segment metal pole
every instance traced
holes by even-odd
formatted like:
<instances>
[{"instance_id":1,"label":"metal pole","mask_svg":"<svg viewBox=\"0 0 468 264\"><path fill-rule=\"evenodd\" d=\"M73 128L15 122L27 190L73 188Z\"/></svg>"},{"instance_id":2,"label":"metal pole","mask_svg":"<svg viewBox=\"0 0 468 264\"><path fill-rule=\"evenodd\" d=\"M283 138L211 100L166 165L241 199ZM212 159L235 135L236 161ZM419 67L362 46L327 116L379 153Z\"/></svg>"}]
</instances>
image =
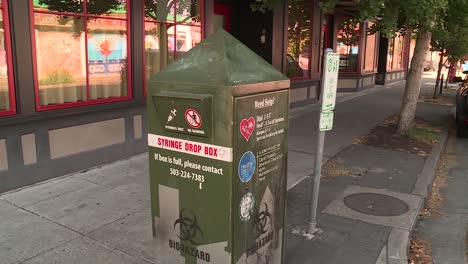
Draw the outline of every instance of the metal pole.
<instances>
[{"instance_id":1,"label":"metal pole","mask_svg":"<svg viewBox=\"0 0 468 264\"><path fill-rule=\"evenodd\" d=\"M317 152L316 150L315 165L313 183L313 188L311 196L311 200L310 219L308 226L308 233L311 234L315 233L317 230L316 226L317 224L317 212L319 193L320 182L322 165L323 158L323 154L325 135L326 132L319 131L318 133Z\"/></svg>"},{"instance_id":2,"label":"metal pole","mask_svg":"<svg viewBox=\"0 0 468 264\"><path fill-rule=\"evenodd\" d=\"M319 127L318 130L317 147L315 161L314 167L315 166L313 178L313 189L311 193L311 198L310 213L307 233L312 234L317 231L317 212L319 193L320 182L322 165L323 158L323 154L325 135L326 132L321 132ZM321 93L320 98L321 104L323 104L324 88L325 87L324 82L325 70L322 68L323 75L322 73ZM324 53L323 62L324 68L326 64L327 54L334 51L330 49L326 49Z\"/></svg>"},{"instance_id":3,"label":"metal pole","mask_svg":"<svg viewBox=\"0 0 468 264\"><path fill-rule=\"evenodd\" d=\"M443 91L443 86L444 74L441 75L440 85L439 94L441 95Z\"/></svg>"}]
</instances>

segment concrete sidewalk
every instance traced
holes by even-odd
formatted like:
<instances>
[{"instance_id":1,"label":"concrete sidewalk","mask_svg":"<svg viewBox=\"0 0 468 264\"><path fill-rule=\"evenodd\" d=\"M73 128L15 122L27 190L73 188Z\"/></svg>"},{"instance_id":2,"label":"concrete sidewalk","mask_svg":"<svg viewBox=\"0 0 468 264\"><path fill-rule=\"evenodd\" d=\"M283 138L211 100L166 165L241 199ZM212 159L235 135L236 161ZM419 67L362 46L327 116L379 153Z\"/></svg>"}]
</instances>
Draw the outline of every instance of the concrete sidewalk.
<instances>
[{"instance_id":1,"label":"concrete sidewalk","mask_svg":"<svg viewBox=\"0 0 468 264\"><path fill-rule=\"evenodd\" d=\"M432 259L435 264L468 264L468 201L466 194L468 187L468 138L455 138L455 132L454 130L448 142L445 154L446 162L447 162L445 170L441 175L443 184L440 188L440 194L442 199L442 203L440 209L441 215L424 218L418 221L415 231L414 238L423 240L429 242L432 250Z\"/></svg>"},{"instance_id":2,"label":"concrete sidewalk","mask_svg":"<svg viewBox=\"0 0 468 264\"><path fill-rule=\"evenodd\" d=\"M425 196L417 192L417 183L427 176L422 173L429 163L433 163L431 156L425 157L419 155L360 144L351 144L340 151L329 160L340 167L349 169L346 175L328 178L322 177L320 190L318 224L322 231L310 239L302 235L308 220L308 203L312 188L312 178L307 178L288 191L287 230L294 231L287 234L286 251L287 263L349 263L364 264L407 263L406 255L407 243ZM448 119L449 111L448 107L428 106L421 105L417 116L443 123ZM444 144L445 140L441 138L440 143Z\"/></svg>"},{"instance_id":3,"label":"concrete sidewalk","mask_svg":"<svg viewBox=\"0 0 468 264\"><path fill-rule=\"evenodd\" d=\"M153 263L148 176L148 156L144 154L132 158L11 192L0 196L0 264L24 263ZM288 208L286 252L286 263L375 263L390 233L391 227L345 217L336 213L321 213L319 221L324 230L323 236L306 242L299 236L290 232L305 223L308 205L303 203L308 200L310 185L308 177L313 171L316 134L318 119L318 107L313 105L292 110L290 124L288 178ZM393 153L365 148L353 149L353 139L363 135L390 115L399 111L404 82L386 88L380 87L373 90L340 96L336 110L334 130L326 135L325 158L360 158L355 154L366 153L368 158L379 157L382 166L398 166L399 162L406 164L404 175L413 175L424 162L423 158L397 156ZM344 177L340 182L324 182L320 198L320 210L324 209L354 185L367 186L371 188L386 188L385 181L372 182L374 177L367 177L368 180ZM430 105L420 104L418 115L441 122L447 118L447 108ZM402 179L401 184L390 190L403 193L412 183ZM383 164L390 158L394 158L394 162ZM363 157L354 161L368 162Z\"/></svg>"}]
</instances>

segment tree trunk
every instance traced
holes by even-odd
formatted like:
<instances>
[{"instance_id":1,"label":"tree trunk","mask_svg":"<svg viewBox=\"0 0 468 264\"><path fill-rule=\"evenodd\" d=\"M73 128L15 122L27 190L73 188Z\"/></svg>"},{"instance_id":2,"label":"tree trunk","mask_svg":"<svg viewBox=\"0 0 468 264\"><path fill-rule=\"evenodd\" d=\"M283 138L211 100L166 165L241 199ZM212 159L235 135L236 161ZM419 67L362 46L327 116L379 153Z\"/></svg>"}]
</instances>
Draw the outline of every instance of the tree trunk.
<instances>
[{"instance_id":1,"label":"tree trunk","mask_svg":"<svg viewBox=\"0 0 468 264\"><path fill-rule=\"evenodd\" d=\"M168 28L166 23L161 23L159 27L159 37L158 42L159 40L159 50L160 54L159 63L160 70L162 70L168 63L168 36L167 32Z\"/></svg>"},{"instance_id":2,"label":"tree trunk","mask_svg":"<svg viewBox=\"0 0 468 264\"><path fill-rule=\"evenodd\" d=\"M438 67L436 82L434 90L434 94L433 97L434 99L437 98L437 92L439 85L439 83L443 81L442 79L441 81L441 74L443 66L443 53L441 50L440 55L440 57Z\"/></svg>"},{"instance_id":3,"label":"tree trunk","mask_svg":"<svg viewBox=\"0 0 468 264\"><path fill-rule=\"evenodd\" d=\"M168 24L164 23L160 23L158 27L159 39L158 38L159 46L159 52L160 54L159 61L160 71L168 64L168 36L167 29L168 31ZM174 4L174 1L166 0L158 0L157 4L156 15L157 19L165 20L169 14L170 10ZM174 35L174 51L176 46L175 33Z\"/></svg>"},{"instance_id":4,"label":"tree trunk","mask_svg":"<svg viewBox=\"0 0 468 264\"><path fill-rule=\"evenodd\" d=\"M405 90L402 102L398 127L398 133L406 136L413 123L420 91L425 60L431 39L431 33L427 31L423 31L418 34L415 48L405 87Z\"/></svg>"}]
</instances>

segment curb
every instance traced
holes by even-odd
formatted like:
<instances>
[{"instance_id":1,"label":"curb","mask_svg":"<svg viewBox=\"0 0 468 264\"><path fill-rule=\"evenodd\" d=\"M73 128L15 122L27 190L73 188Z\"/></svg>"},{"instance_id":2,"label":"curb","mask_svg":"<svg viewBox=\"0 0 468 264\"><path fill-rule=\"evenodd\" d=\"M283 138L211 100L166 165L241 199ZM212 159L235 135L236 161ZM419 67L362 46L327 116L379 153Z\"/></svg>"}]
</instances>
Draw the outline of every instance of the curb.
<instances>
[{"instance_id":1,"label":"curb","mask_svg":"<svg viewBox=\"0 0 468 264\"><path fill-rule=\"evenodd\" d=\"M432 182L436 175L436 170L441 156L446 146L448 139L449 126L448 125L443 128L437 145L432 150L431 154L426 160L420 173L418 174L416 183L411 194L421 196L421 201L418 207L418 213L423 207L427 196L430 192L432 188ZM410 237L417 220L417 215L413 220L413 221L409 230L396 228L392 228L386 245L382 250L376 264L408 264L408 255L410 243Z\"/></svg>"},{"instance_id":2,"label":"curb","mask_svg":"<svg viewBox=\"0 0 468 264\"><path fill-rule=\"evenodd\" d=\"M442 130L441 135L439 139L439 143L435 146L430 155L426 161L422 170L418 176L415 186L411 194L419 195L425 198L432 188L432 182L436 174L436 170L442 153L445 148L448 138L448 126Z\"/></svg>"}]
</instances>

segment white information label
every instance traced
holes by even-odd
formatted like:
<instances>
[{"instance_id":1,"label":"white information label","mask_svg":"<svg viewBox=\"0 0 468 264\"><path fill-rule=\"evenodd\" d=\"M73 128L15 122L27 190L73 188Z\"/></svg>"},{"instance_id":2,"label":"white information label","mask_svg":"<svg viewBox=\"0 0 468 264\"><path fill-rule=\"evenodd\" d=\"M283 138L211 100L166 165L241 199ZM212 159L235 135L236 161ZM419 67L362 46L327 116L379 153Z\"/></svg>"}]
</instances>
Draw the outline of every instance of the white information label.
<instances>
[{"instance_id":1,"label":"white information label","mask_svg":"<svg viewBox=\"0 0 468 264\"><path fill-rule=\"evenodd\" d=\"M320 122L319 127L320 131L328 131L332 130L333 126L334 111L329 111L327 112L321 112L320 117Z\"/></svg>"},{"instance_id":2,"label":"white information label","mask_svg":"<svg viewBox=\"0 0 468 264\"><path fill-rule=\"evenodd\" d=\"M340 58L340 54L336 53L326 53L326 59L324 67L323 85L323 91L322 112L330 111L334 110L336 101L336 96L338 79L338 75Z\"/></svg>"},{"instance_id":3,"label":"white information label","mask_svg":"<svg viewBox=\"0 0 468 264\"><path fill-rule=\"evenodd\" d=\"M162 136L153 134L148 134L148 146L153 147L170 150L178 152L183 153L209 158L223 161L232 162L233 158L233 152L232 148L208 144L192 141L169 137Z\"/></svg>"}]
</instances>

